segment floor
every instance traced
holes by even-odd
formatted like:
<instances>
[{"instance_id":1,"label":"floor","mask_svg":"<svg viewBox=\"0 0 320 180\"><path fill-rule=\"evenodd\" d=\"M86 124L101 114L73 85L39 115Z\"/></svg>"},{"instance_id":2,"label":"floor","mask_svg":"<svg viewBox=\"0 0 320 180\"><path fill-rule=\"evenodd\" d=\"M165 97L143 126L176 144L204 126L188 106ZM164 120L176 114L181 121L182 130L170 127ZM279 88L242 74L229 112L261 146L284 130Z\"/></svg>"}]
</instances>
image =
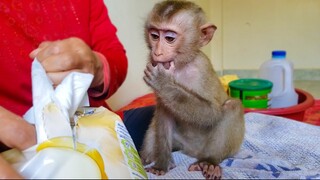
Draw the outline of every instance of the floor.
<instances>
[{"instance_id":1,"label":"floor","mask_svg":"<svg viewBox=\"0 0 320 180\"><path fill-rule=\"evenodd\" d=\"M320 99L320 80L298 80L293 83L295 83L295 87L301 89L310 93L314 98L315 99Z\"/></svg>"}]
</instances>

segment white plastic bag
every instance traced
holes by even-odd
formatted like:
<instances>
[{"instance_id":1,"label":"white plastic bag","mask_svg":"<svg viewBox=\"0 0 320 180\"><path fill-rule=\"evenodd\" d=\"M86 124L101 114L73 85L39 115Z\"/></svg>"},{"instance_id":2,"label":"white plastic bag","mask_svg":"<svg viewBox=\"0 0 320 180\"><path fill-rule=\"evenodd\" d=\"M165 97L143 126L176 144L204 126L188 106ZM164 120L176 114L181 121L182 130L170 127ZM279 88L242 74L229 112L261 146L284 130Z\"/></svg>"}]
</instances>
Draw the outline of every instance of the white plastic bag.
<instances>
[{"instance_id":1,"label":"white plastic bag","mask_svg":"<svg viewBox=\"0 0 320 180\"><path fill-rule=\"evenodd\" d=\"M35 59L32 65L33 103L33 107L25 114L24 118L29 122L35 124L38 144L22 152L15 150L10 150L2 154L24 177L29 179L40 178L44 179L61 178L106 178L137 179L146 179L147 177L137 151L131 138L127 130L119 116L103 107L97 108L83 108L84 105L88 105L88 98L86 93L93 78L92 74L87 74L75 72L70 74L54 89L50 80L39 62ZM74 118L76 124L73 132L70 125L70 118Z\"/></svg>"}]
</instances>

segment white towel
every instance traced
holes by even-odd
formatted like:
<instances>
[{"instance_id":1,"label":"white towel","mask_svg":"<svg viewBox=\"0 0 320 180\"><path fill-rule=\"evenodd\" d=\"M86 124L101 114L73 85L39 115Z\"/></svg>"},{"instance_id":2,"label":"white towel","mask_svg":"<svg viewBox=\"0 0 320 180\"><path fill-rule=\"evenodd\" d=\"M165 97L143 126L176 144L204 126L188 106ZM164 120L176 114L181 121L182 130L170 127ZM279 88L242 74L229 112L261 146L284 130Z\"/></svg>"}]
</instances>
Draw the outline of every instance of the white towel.
<instances>
[{"instance_id":1,"label":"white towel","mask_svg":"<svg viewBox=\"0 0 320 180\"><path fill-rule=\"evenodd\" d=\"M246 128L245 139L239 152L234 157L226 159L220 164L223 170L222 179L320 179L320 126L316 126L285 118L255 113L247 113L245 116ZM148 177L152 179L160 178L189 179L204 179L200 172L190 172L186 169L196 160L185 155L180 152L173 153L177 167L173 169L163 176L158 176L148 173Z\"/></svg>"}]
</instances>

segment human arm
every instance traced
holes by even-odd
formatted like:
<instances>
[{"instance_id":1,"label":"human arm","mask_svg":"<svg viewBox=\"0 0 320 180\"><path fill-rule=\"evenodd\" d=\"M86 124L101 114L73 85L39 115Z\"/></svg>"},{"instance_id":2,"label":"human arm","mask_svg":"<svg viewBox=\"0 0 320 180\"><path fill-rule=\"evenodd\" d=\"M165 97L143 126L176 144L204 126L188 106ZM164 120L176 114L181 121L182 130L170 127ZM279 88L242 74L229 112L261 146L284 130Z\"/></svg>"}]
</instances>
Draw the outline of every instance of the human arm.
<instances>
[{"instance_id":1,"label":"human arm","mask_svg":"<svg viewBox=\"0 0 320 180\"><path fill-rule=\"evenodd\" d=\"M36 144L36 136L35 127L27 122L21 117L15 114L0 106L0 144L6 146L10 148L15 148L19 150L23 150L28 148L35 144ZM23 178L0 154L0 179L21 179Z\"/></svg>"},{"instance_id":2,"label":"human arm","mask_svg":"<svg viewBox=\"0 0 320 180\"><path fill-rule=\"evenodd\" d=\"M91 0L91 12L90 31L92 35L91 37L92 45L93 50L97 51L103 55L108 63L110 79L109 86L106 92L99 95L101 96L94 95L95 98L107 98L114 94L123 82L127 74L127 68L128 64L125 50L122 44L119 40L116 34L117 33L117 29L112 23L109 16L107 8L102 0ZM90 95L93 96L93 94Z\"/></svg>"},{"instance_id":3,"label":"human arm","mask_svg":"<svg viewBox=\"0 0 320 180\"><path fill-rule=\"evenodd\" d=\"M8 147L12 148L16 148L19 150L23 150L28 148L35 144L36 144L36 134L35 127L29 123L21 117L9 111L1 106L0 107L0 143L2 143Z\"/></svg>"},{"instance_id":4,"label":"human arm","mask_svg":"<svg viewBox=\"0 0 320 180\"><path fill-rule=\"evenodd\" d=\"M90 4L86 6L90 8L89 17L85 16L88 20L88 26L82 27L81 31L85 31L88 38L84 38L81 36L76 35L72 38L77 38L81 40L90 48L92 52L86 51L89 55L88 57L93 57L91 62L97 62L98 59L102 63L103 69L103 81L99 80L98 76L94 74L94 81L88 92L91 106L98 106L105 102L105 99L109 97L116 92L126 77L128 64L125 50L118 38L116 34L117 30L109 18L107 9L102 0L95 0L90 2ZM69 53L72 46L65 46L70 48L64 55L66 57L63 61L64 58L60 57L60 62L65 62L66 59L71 62L73 61L77 61L77 58L73 58L74 54ZM30 54L30 58L34 58L47 43L55 43L54 41L42 42L39 47ZM60 80L55 82L58 84L70 71L66 71L63 76L60 76ZM67 38L62 38L59 44L67 42ZM77 67L72 68L82 72L89 72L87 71L83 71ZM95 72L102 72L102 71L96 68ZM81 68L86 66L84 63ZM58 59L59 55L54 57ZM39 57L38 60L43 61ZM102 84L98 85L100 81ZM92 56L93 53L96 56ZM79 56L80 58L85 56ZM102 67L98 66L96 67L100 68ZM79 48L77 46L73 46Z\"/></svg>"},{"instance_id":5,"label":"human arm","mask_svg":"<svg viewBox=\"0 0 320 180\"><path fill-rule=\"evenodd\" d=\"M30 53L30 57L33 58L37 56L39 61L43 62L47 61L47 63L43 63L44 66L49 66L53 67L53 62L64 69L56 69L56 72L59 72L59 80L56 78L56 85L60 83L65 76L72 71L87 72L94 74L94 79L88 92L89 96L96 102L101 102L112 95L118 89L125 79L127 71L127 59L124 48L120 42L116 34L116 29L109 18L107 9L101 0L90 1L90 18L87 35L91 38L84 40L76 36L72 38L64 39L57 41L49 41L41 43L37 49ZM77 50L82 49L84 53L81 56ZM77 45L71 45L77 41L82 41ZM82 59L84 57L89 57L86 61ZM50 57L50 62L44 59ZM70 65L67 70L66 64ZM75 64L81 65L76 67ZM96 75L95 72L101 73ZM75 53L71 53L73 49ZM56 53L56 57L52 55ZM91 66L93 64L96 66Z\"/></svg>"}]
</instances>

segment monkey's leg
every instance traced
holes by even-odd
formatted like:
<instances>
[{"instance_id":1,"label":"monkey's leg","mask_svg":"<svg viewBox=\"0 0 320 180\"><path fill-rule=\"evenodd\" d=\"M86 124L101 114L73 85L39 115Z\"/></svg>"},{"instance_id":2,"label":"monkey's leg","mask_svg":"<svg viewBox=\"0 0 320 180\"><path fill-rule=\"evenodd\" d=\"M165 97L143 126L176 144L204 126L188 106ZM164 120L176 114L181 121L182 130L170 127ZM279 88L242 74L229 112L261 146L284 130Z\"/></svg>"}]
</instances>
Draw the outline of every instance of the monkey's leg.
<instances>
[{"instance_id":1,"label":"monkey's leg","mask_svg":"<svg viewBox=\"0 0 320 180\"><path fill-rule=\"evenodd\" d=\"M155 140L153 145L154 147L154 153L155 163L152 167L148 168L146 168L146 171L157 175L164 175L166 172L174 167L172 158L171 154L172 150L172 143L173 135L174 121L172 117L165 110L160 107L157 107L157 112L155 115L156 120L155 123Z\"/></svg>"},{"instance_id":2,"label":"monkey's leg","mask_svg":"<svg viewBox=\"0 0 320 180\"><path fill-rule=\"evenodd\" d=\"M221 179L222 171L219 165L215 165L206 161L199 161L190 165L188 169L190 171L202 171L203 176L207 179Z\"/></svg>"},{"instance_id":3,"label":"monkey's leg","mask_svg":"<svg viewBox=\"0 0 320 180\"><path fill-rule=\"evenodd\" d=\"M201 159L197 162L189 166L189 171L202 171L203 176L207 179L220 179L222 175L222 170L219 165L220 161L237 152L240 146L243 139L244 133L244 126L243 111L241 101L237 99L227 99L222 106L223 112L223 119L215 126L217 126L214 132L208 136L217 137L215 141L210 141L213 143L207 145L207 152L211 152L213 154L209 154L210 159Z\"/></svg>"},{"instance_id":4,"label":"monkey's leg","mask_svg":"<svg viewBox=\"0 0 320 180\"><path fill-rule=\"evenodd\" d=\"M222 119L216 126L214 131L212 131L212 134L207 134L214 140L206 146L207 149L203 151L210 153L208 155L209 159L204 159L200 158L198 162L190 165L189 171L202 171L202 174L208 179L214 179L221 178L222 173L222 169L219 165L220 161L236 153L240 146L244 136L244 123L243 110L242 105L240 100L231 98L226 100L222 106L223 111L223 115Z\"/></svg>"},{"instance_id":5,"label":"monkey's leg","mask_svg":"<svg viewBox=\"0 0 320 180\"><path fill-rule=\"evenodd\" d=\"M224 116L223 120L224 124L224 128L223 125L219 125L222 127L220 133L225 132L229 132L226 137L228 139L224 141L226 141L227 149L226 149L222 151L228 152L227 155L228 156L235 154L239 149L240 148L244 138L245 130L244 111L242 103L240 99L231 98L227 100L226 100L224 104L223 105L223 112Z\"/></svg>"},{"instance_id":6,"label":"monkey's leg","mask_svg":"<svg viewBox=\"0 0 320 180\"><path fill-rule=\"evenodd\" d=\"M145 165L149 164L154 161L154 153L155 131L154 118L153 118L151 123L146 133L143 143L140 153L142 163Z\"/></svg>"}]
</instances>

